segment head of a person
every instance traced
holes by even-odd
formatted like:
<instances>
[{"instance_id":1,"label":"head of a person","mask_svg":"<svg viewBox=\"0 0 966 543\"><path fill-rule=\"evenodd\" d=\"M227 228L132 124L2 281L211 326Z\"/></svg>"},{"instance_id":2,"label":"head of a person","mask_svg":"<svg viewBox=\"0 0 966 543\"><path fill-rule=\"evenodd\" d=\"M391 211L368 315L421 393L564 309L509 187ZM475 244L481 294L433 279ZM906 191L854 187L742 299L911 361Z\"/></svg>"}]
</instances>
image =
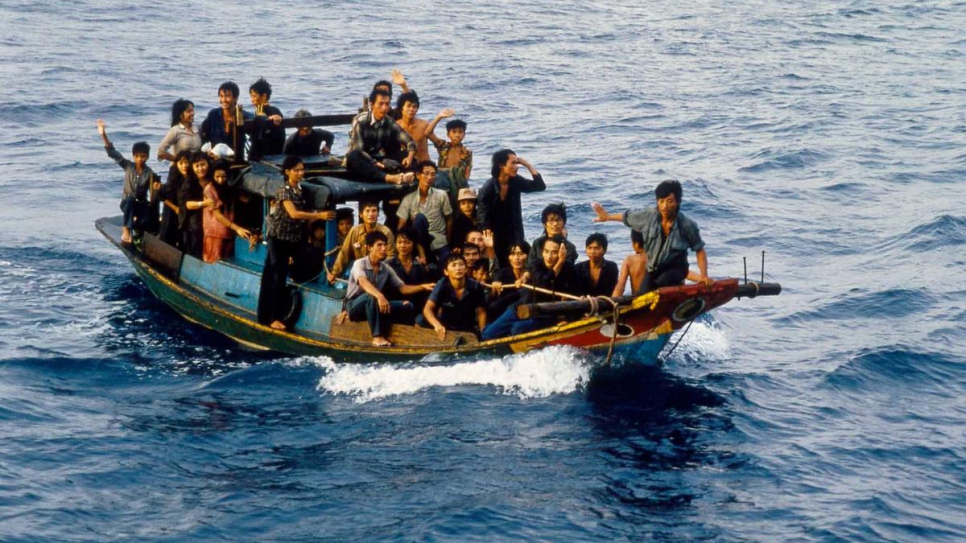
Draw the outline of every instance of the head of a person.
<instances>
[{"instance_id":1,"label":"head of a person","mask_svg":"<svg viewBox=\"0 0 966 543\"><path fill-rule=\"evenodd\" d=\"M179 173L184 177L186 177L190 171L192 150L181 150L175 157L175 165Z\"/></svg>"},{"instance_id":2,"label":"head of a person","mask_svg":"<svg viewBox=\"0 0 966 543\"><path fill-rule=\"evenodd\" d=\"M370 94L369 98L370 108L373 116L377 121L384 119L390 110L391 94L385 90L380 88L374 88Z\"/></svg>"},{"instance_id":3,"label":"head of a person","mask_svg":"<svg viewBox=\"0 0 966 543\"><path fill-rule=\"evenodd\" d=\"M212 178L215 183L220 186L226 186L229 178L230 170L230 166L228 162L224 160L218 160L211 166L212 174Z\"/></svg>"},{"instance_id":4,"label":"head of a person","mask_svg":"<svg viewBox=\"0 0 966 543\"><path fill-rule=\"evenodd\" d=\"M370 259L374 261L380 261L385 259L388 251L388 238L383 232L376 230L366 234L365 238L365 242Z\"/></svg>"},{"instance_id":5,"label":"head of a person","mask_svg":"<svg viewBox=\"0 0 966 543\"><path fill-rule=\"evenodd\" d=\"M393 91L393 85L390 81L386 80L379 80L373 85L372 90L381 90L387 93L391 102L392 95ZM372 96L370 93L370 102L372 102Z\"/></svg>"},{"instance_id":6,"label":"head of a person","mask_svg":"<svg viewBox=\"0 0 966 543\"><path fill-rule=\"evenodd\" d=\"M663 217L672 217L676 216L682 197L682 185L676 180L666 180L657 185L654 192L658 209Z\"/></svg>"},{"instance_id":7,"label":"head of a person","mask_svg":"<svg viewBox=\"0 0 966 543\"><path fill-rule=\"evenodd\" d=\"M465 137L467 123L463 120L457 118L446 123L445 127L447 132L447 136L453 145L458 145L462 143Z\"/></svg>"},{"instance_id":8,"label":"head of a person","mask_svg":"<svg viewBox=\"0 0 966 543\"><path fill-rule=\"evenodd\" d=\"M371 227L378 222L379 210L379 205L378 201L364 201L359 204L360 213L359 211L361 222Z\"/></svg>"},{"instance_id":9,"label":"head of a person","mask_svg":"<svg viewBox=\"0 0 966 543\"><path fill-rule=\"evenodd\" d=\"M525 241L515 241L510 244L508 255L508 260L512 269L521 270L526 268L527 259L531 249L530 245Z\"/></svg>"},{"instance_id":10,"label":"head of a person","mask_svg":"<svg viewBox=\"0 0 966 543\"><path fill-rule=\"evenodd\" d=\"M303 179L305 172L305 167L301 158L295 155L287 155L283 161L282 166L283 173L286 179L289 184L297 184Z\"/></svg>"},{"instance_id":11,"label":"head of a person","mask_svg":"<svg viewBox=\"0 0 966 543\"><path fill-rule=\"evenodd\" d=\"M494 178L499 178L501 174L512 176L515 175L517 170L516 153L509 149L502 149L493 154L491 168L491 176Z\"/></svg>"},{"instance_id":12,"label":"head of a person","mask_svg":"<svg viewBox=\"0 0 966 543\"><path fill-rule=\"evenodd\" d=\"M465 278L467 270L467 264L463 256L455 253L451 253L445 258L443 265L443 274L452 280L459 280Z\"/></svg>"},{"instance_id":13,"label":"head of a person","mask_svg":"<svg viewBox=\"0 0 966 543\"><path fill-rule=\"evenodd\" d=\"M417 233L412 227L407 226L398 230L395 237L396 251L399 256L403 257L407 257L413 254L415 243L417 239Z\"/></svg>"},{"instance_id":14,"label":"head of a person","mask_svg":"<svg viewBox=\"0 0 966 543\"><path fill-rule=\"evenodd\" d=\"M324 243L326 231L326 221L322 220L317 220L310 223L310 242L320 246Z\"/></svg>"},{"instance_id":15,"label":"head of a person","mask_svg":"<svg viewBox=\"0 0 966 543\"><path fill-rule=\"evenodd\" d=\"M480 231L476 230L472 230L467 233L466 238L466 242L476 245L479 250L481 254L486 249L485 240L484 234Z\"/></svg>"},{"instance_id":16,"label":"head of a person","mask_svg":"<svg viewBox=\"0 0 966 543\"><path fill-rule=\"evenodd\" d=\"M199 182L203 182L207 181L210 168L210 162L208 156L204 152L196 151L191 154L191 170L195 177Z\"/></svg>"},{"instance_id":17,"label":"head of a person","mask_svg":"<svg viewBox=\"0 0 966 543\"><path fill-rule=\"evenodd\" d=\"M477 203L477 194L475 190L471 188L461 188L458 193L458 204L460 212L467 217L471 219L475 219Z\"/></svg>"},{"instance_id":18,"label":"head of a person","mask_svg":"<svg viewBox=\"0 0 966 543\"><path fill-rule=\"evenodd\" d=\"M194 121L195 111L194 103L192 101L185 99L178 99L173 103L171 113L171 126L174 126L178 124L184 124L186 127L192 125Z\"/></svg>"},{"instance_id":19,"label":"head of a person","mask_svg":"<svg viewBox=\"0 0 966 543\"><path fill-rule=\"evenodd\" d=\"M146 163L150 154L150 145L144 141L140 141L132 144L132 158L135 164L138 169L142 168Z\"/></svg>"},{"instance_id":20,"label":"head of a person","mask_svg":"<svg viewBox=\"0 0 966 543\"><path fill-rule=\"evenodd\" d=\"M547 268L553 268L557 263L559 259L559 254L560 246L565 242L561 236L551 236L546 239L543 246L542 254L543 262Z\"/></svg>"},{"instance_id":21,"label":"head of a person","mask_svg":"<svg viewBox=\"0 0 966 543\"><path fill-rule=\"evenodd\" d=\"M606 253L608 246L608 241L606 237L603 233L596 232L588 236L585 243L585 251L588 259L595 262L599 262Z\"/></svg>"},{"instance_id":22,"label":"head of a person","mask_svg":"<svg viewBox=\"0 0 966 543\"><path fill-rule=\"evenodd\" d=\"M420 190L424 191L433 186L435 182L437 170L438 169L435 163L431 161L423 161L418 164L416 169Z\"/></svg>"},{"instance_id":23,"label":"head of a person","mask_svg":"<svg viewBox=\"0 0 966 543\"><path fill-rule=\"evenodd\" d=\"M541 214L541 219L548 236L561 235L566 224L567 219L566 206L562 203L552 203L545 207Z\"/></svg>"},{"instance_id":24,"label":"head of a person","mask_svg":"<svg viewBox=\"0 0 966 543\"><path fill-rule=\"evenodd\" d=\"M343 207L336 210L337 230L341 236L346 236L354 224L354 213L352 209Z\"/></svg>"},{"instance_id":25,"label":"head of a person","mask_svg":"<svg viewBox=\"0 0 966 543\"><path fill-rule=\"evenodd\" d=\"M631 230L631 236L632 249L637 253L642 253L644 250L644 241L643 232L636 230Z\"/></svg>"},{"instance_id":26,"label":"head of a person","mask_svg":"<svg viewBox=\"0 0 966 543\"><path fill-rule=\"evenodd\" d=\"M402 118L409 119L414 118L419 109L420 104L417 93L413 91L408 91L398 96L396 103L396 109L401 113Z\"/></svg>"},{"instance_id":27,"label":"head of a person","mask_svg":"<svg viewBox=\"0 0 966 543\"><path fill-rule=\"evenodd\" d=\"M257 106L267 104L270 100L272 92L272 87L265 78L260 78L251 85L249 91L252 105Z\"/></svg>"},{"instance_id":28,"label":"head of a person","mask_svg":"<svg viewBox=\"0 0 966 543\"><path fill-rule=\"evenodd\" d=\"M233 109L236 105L240 94L240 90L237 84L231 81L226 81L219 86L218 93L219 103L222 108L226 110Z\"/></svg>"},{"instance_id":29,"label":"head of a person","mask_svg":"<svg viewBox=\"0 0 966 543\"><path fill-rule=\"evenodd\" d=\"M466 263L467 267L472 268L481 257L481 253L479 248L475 243L465 242L462 247L461 253Z\"/></svg>"},{"instance_id":30,"label":"head of a person","mask_svg":"<svg viewBox=\"0 0 966 543\"><path fill-rule=\"evenodd\" d=\"M482 257L475 262L474 266L470 269L472 276L476 281L485 282L488 280L489 259Z\"/></svg>"},{"instance_id":31,"label":"head of a person","mask_svg":"<svg viewBox=\"0 0 966 543\"><path fill-rule=\"evenodd\" d=\"M304 109L300 109L292 116L297 119L302 118L307 118L313 116L308 110ZM305 137L309 136L312 132L313 128L310 126L306 126L304 127L298 127L297 132L300 136Z\"/></svg>"}]
</instances>

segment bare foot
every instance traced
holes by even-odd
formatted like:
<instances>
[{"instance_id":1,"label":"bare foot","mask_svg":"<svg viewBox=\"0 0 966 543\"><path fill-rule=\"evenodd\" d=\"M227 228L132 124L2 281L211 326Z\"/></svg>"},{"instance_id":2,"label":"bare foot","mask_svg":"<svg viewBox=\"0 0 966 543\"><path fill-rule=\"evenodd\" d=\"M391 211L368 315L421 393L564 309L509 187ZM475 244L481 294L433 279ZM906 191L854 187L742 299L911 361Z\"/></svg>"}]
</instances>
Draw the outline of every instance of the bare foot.
<instances>
[{"instance_id":1,"label":"bare foot","mask_svg":"<svg viewBox=\"0 0 966 543\"><path fill-rule=\"evenodd\" d=\"M336 322L339 326L340 325L344 324L348 316L346 311L342 311L337 315Z\"/></svg>"},{"instance_id":2,"label":"bare foot","mask_svg":"<svg viewBox=\"0 0 966 543\"><path fill-rule=\"evenodd\" d=\"M373 338L372 343L373 346L382 347L387 347L392 345L390 341L382 337L377 336Z\"/></svg>"},{"instance_id":3,"label":"bare foot","mask_svg":"<svg viewBox=\"0 0 966 543\"><path fill-rule=\"evenodd\" d=\"M130 231L127 227L123 227L125 228L122 228L122 234L121 239L122 243L131 243L132 239L130 232Z\"/></svg>"},{"instance_id":4,"label":"bare foot","mask_svg":"<svg viewBox=\"0 0 966 543\"><path fill-rule=\"evenodd\" d=\"M277 321L272 322L270 326L273 329L282 331L286 330L286 325L280 321L276 320Z\"/></svg>"}]
</instances>

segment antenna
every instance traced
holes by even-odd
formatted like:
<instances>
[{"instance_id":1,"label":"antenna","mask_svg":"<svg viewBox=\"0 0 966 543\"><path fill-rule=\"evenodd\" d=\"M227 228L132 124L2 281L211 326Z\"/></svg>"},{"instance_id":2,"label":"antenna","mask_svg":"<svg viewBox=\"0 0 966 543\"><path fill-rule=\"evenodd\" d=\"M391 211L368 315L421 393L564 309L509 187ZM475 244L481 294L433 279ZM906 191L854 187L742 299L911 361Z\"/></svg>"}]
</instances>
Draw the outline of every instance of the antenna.
<instances>
[{"instance_id":1,"label":"antenna","mask_svg":"<svg viewBox=\"0 0 966 543\"><path fill-rule=\"evenodd\" d=\"M747 257L743 257L744 273L744 282L746 285L748 281L747 276Z\"/></svg>"},{"instance_id":2,"label":"antenna","mask_svg":"<svg viewBox=\"0 0 966 543\"><path fill-rule=\"evenodd\" d=\"M761 274L761 283L764 283L765 277L764 267L765 259L765 252L763 249L762 253Z\"/></svg>"}]
</instances>

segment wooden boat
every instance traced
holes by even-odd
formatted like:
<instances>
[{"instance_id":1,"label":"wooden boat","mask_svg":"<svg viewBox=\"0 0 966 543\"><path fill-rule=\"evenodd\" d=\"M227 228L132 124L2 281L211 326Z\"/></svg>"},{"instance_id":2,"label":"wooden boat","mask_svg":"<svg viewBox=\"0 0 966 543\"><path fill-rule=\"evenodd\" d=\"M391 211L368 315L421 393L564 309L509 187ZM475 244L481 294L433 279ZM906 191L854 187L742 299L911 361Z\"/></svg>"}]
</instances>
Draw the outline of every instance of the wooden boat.
<instances>
[{"instance_id":1,"label":"wooden boat","mask_svg":"<svg viewBox=\"0 0 966 543\"><path fill-rule=\"evenodd\" d=\"M278 331L257 322L256 313L265 248L261 243L252 252L247 241L236 239L235 256L209 265L147 233L137 245L121 243L121 216L96 220L97 229L122 251L152 293L189 321L224 334L246 346L294 355L326 355L340 361L416 360L428 355L445 356L517 353L552 345L567 345L602 354L614 352L620 359L653 364L674 332L706 312L737 298L779 294L781 285L722 279L710 286L690 285L664 288L641 296L528 305L518 308L521 317L538 314L558 316L558 325L525 334L489 341L479 341L474 334L449 331L441 341L433 330L414 326L394 325L390 336L391 347L373 347L366 322L337 322L345 290L321 280L291 285L296 309L288 331ZM323 157L306 163L308 170L303 186L315 208L321 209L364 198L387 198L405 189L394 185L372 185L347 180L339 167ZM245 170L235 185L252 194L271 196L283 182L280 172L270 165L254 164ZM328 241L336 238L334 221L329 221Z\"/></svg>"}]
</instances>

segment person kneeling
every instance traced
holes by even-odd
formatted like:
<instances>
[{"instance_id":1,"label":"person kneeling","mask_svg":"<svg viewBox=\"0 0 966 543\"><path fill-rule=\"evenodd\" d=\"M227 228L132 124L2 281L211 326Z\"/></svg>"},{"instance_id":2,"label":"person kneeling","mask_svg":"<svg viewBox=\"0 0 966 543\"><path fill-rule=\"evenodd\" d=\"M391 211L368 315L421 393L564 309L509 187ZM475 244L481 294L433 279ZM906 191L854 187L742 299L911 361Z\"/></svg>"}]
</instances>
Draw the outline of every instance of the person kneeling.
<instances>
[{"instance_id":1,"label":"person kneeling","mask_svg":"<svg viewBox=\"0 0 966 543\"><path fill-rule=\"evenodd\" d=\"M431 292L418 324L432 326L442 341L448 330L478 333L486 327L486 297L484 289L477 281L467 278L467 267L464 258L457 254L450 254L444 261L444 277L438 281Z\"/></svg>"},{"instance_id":2,"label":"person kneeling","mask_svg":"<svg viewBox=\"0 0 966 543\"><path fill-rule=\"evenodd\" d=\"M392 345L388 338L392 322L412 322L415 313L412 303L408 301L389 301L382 293L388 283L405 295L432 290L433 284L415 285L406 285L390 267L384 264L388 248L388 237L380 231L373 231L366 234L365 241L368 251L368 255L355 261L351 269L346 294L345 313L352 322L368 321L373 345L382 347Z\"/></svg>"}]
</instances>

